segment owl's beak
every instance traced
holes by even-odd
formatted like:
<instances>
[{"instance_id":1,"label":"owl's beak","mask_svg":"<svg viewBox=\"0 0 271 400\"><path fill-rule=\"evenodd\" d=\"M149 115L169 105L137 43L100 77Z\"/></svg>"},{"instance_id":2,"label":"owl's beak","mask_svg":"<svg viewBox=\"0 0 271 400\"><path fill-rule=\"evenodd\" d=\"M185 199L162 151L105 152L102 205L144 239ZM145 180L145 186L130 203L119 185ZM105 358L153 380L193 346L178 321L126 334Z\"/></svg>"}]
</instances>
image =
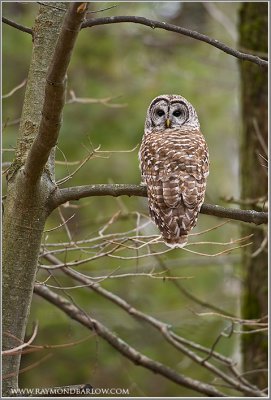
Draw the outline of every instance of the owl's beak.
<instances>
[{"instance_id":1,"label":"owl's beak","mask_svg":"<svg viewBox=\"0 0 271 400\"><path fill-rule=\"evenodd\" d=\"M167 117L165 124L167 129L168 128L171 126L171 120L168 118Z\"/></svg>"}]
</instances>

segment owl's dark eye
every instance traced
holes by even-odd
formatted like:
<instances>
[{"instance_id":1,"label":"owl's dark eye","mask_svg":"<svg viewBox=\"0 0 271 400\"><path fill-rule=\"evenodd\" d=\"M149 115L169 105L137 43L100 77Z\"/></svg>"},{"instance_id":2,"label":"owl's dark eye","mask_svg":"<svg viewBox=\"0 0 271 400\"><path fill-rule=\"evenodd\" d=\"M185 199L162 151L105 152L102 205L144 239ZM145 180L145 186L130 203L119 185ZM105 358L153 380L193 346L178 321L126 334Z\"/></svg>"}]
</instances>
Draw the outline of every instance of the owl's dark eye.
<instances>
[{"instance_id":1,"label":"owl's dark eye","mask_svg":"<svg viewBox=\"0 0 271 400\"><path fill-rule=\"evenodd\" d=\"M162 109L158 109L156 112L156 114L160 117L164 115L165 113Z\"/></svg>"},{"instance_id":2,"label":"owl's dark eye","mask_svg":"<svg viewBox=\"0 0 271 400\"><path fill-rule=\"evenodd\" d=\"M173 116L178 117L182 115L182 111L178 109L173 112Z\"/></svg>"}]
</instances>

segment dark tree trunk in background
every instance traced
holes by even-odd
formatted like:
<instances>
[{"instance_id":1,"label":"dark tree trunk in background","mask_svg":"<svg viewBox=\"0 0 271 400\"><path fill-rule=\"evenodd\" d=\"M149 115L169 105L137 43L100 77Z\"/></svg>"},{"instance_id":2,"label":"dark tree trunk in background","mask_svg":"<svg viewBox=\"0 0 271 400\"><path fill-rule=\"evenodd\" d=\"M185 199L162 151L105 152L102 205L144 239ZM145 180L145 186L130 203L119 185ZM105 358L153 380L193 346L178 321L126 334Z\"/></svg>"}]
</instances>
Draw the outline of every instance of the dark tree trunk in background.
<instances>
[{"instance_id":1,"label":"dark tree trunk in background","mask_svg":"<svg viewBox=\"0 0 271 400\"><path fill-rule=\"evenodd\" d=\"M268 111L267 107L268 95L268 82L267 70L248 62L240 62L241 81L242 113L243 125L241 155L241 199L253 199L267 196L267 168L266 155L268 132ZM268 287L268 270L266 234L263 228L256 228L248 225L244 229L244 235L253 234L253 245L245 248L243 254L243 262L244 280L242 304L242 316L246 319L262 318L267 315ZM243 50L263 57L267 55L268 47L267 41L268 35L267 27L268 21L268 3L250 3L246 2L242 4L240 12L240 46ZM262 333L242 335L243 369L246 371L267 368L267 333ZM250 375L251 380L261 388L267 387L267 373L262 371ZM253 207L257 209L257 201ZM258 209L262 208L258 203Z\"/></svg>"}]
</instances>

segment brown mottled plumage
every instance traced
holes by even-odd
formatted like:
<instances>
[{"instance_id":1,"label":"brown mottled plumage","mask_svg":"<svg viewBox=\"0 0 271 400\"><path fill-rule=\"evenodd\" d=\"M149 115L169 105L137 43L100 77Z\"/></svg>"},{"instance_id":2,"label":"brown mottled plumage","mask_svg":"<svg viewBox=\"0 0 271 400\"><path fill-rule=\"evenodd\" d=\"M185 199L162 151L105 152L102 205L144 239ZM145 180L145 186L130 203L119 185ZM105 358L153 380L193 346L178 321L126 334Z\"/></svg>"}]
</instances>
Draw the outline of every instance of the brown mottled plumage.
<instances>
[{"instance_id":1,"label":"brown mottled plumage","mask_svg":"<svg viewBox=\"0 0 271 400\"><path fill-rule=\"evenodd\" d=\"M147 187L150 215L158 227L166 244L171 247L183 247L187 242L187 235L196 224L199 211L204 200L206 185L206 179L209 173L209 157L207 145L201 132L197 115L192 105L185 99L178 95L161 95L154 99L149 106L145 126L145 130L139 154L141 171L143 180Z\"/></svg>"}]
</instances>

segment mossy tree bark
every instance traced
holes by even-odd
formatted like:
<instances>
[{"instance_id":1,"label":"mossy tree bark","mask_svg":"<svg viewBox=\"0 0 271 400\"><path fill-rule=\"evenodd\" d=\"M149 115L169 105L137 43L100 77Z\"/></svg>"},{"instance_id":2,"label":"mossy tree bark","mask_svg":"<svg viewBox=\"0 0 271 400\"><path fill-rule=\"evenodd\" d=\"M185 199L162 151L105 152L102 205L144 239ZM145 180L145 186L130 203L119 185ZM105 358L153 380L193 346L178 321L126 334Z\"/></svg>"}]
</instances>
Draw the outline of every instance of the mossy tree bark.
<instances>
[{"instance_id":1,"label":"mossy tree bark","mask_svg":"<svg viewBox=\"0 0 271 400\"><path fill-rule=\"evenodd\" d=\"M46 219L52 210L50 199L56 188L54 180L54 150L61 123L61 115L65 97L66 73L74 44L82 23L87 7L86 3L75 3L55 2L41 5L33 30L33 50L19 132L15 159L8 175L8 187L4 213L3 242L3 350L11 350L23 342L31 303L41 240ZM3 356L3 396L12 395L11 390L18 388L18 376L20 364L20 352Z\"/></svg>"},{"instance_id":2,"label":"mossy tree bark","mask_svg":"<svg viewBox=\"0 0 271 400\"><path fill-rule=\"evenodd\" d=\"M242 199L255 199L267 196L267 171L265 158L267 158L268 122L268 76L266 70L247 62L240 62L241 81L242 113L243 127L241 153L241 193ZM267 315L268 289L268 277L267 250L265 242L267 233L261 229L246 225L244 235L253 234L253 245L248 248L244 249L243 256L244 279L242 305L243 318L254 319L262 318ZM267 40L268 36L268 3L250 3L246 2L242 4L240 12L240 47L247 52L261 54L262 57L267 54L268 48ZM250 375L251 380L261 388L267 387L267 375L262 369L267 368L267 338L266 333L242 335L243 369L247 371L261 368L260 372Z\"/></svg>"}]
</instances>

